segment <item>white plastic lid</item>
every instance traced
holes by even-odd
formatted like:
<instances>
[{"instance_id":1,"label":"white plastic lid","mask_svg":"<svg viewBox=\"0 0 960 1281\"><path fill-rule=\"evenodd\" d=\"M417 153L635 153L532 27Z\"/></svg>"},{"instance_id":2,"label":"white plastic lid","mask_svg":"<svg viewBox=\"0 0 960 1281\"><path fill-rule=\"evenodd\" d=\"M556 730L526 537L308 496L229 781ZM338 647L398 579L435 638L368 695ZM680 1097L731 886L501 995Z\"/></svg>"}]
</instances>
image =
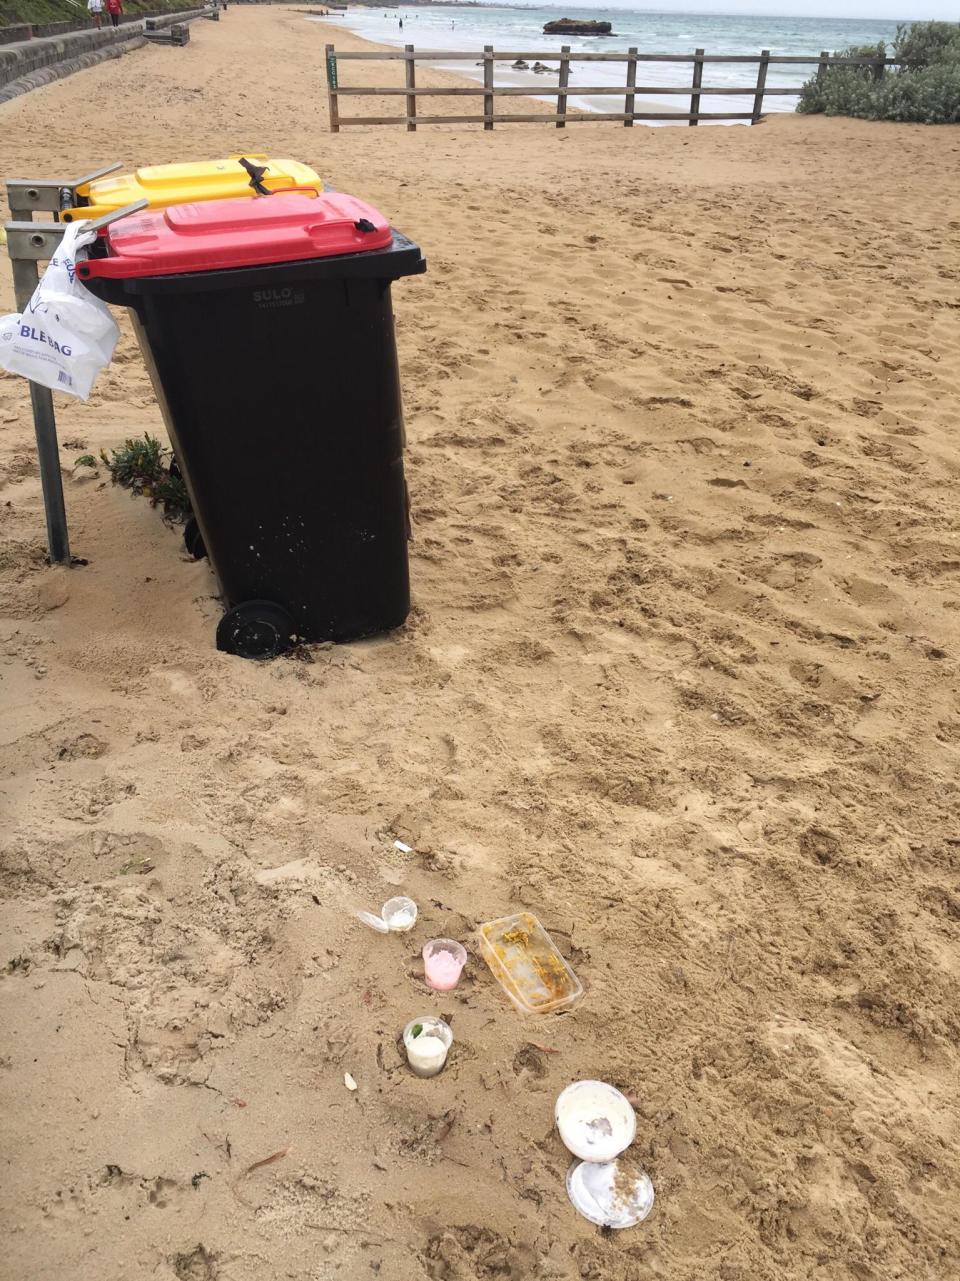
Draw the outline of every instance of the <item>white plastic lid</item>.
<instances>
[{"instance_id":1,"label":"white plastic lid","mask_svg":"<svg viewBox=\"0 0 960 1281\"><path fill-rule=\"evenodd\" d=\"M648 1174L629 1157L624 1156L606 1163L574 1162L567 1174L567 1191L573 1205L582 1216L598 1226L616 1229L630 1228L645 1219L652 1208L655 1197L653 1186Z\"/></svg>"},{"instance_id":2,"label":"white plastic lid","mask_svg":"<svg viewBox=\"0 0 960 1281\"><path fill-rule=\"evenodd\" d=\"M390 927L381 915L377 915L364 910L360 910L355 913L358 920L378 932L383 933L389 932Z\"/></svg>"}]
</instances>

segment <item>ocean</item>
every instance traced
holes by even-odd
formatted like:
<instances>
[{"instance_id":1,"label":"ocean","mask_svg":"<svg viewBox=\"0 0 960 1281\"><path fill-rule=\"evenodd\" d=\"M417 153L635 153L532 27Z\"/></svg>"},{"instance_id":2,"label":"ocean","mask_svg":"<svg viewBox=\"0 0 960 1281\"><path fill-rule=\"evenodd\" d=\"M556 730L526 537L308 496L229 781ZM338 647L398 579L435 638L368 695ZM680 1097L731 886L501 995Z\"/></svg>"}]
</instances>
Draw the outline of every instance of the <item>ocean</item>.
<instances>
[{"instance_id":1,"label":"ocean","mask_svg":"<svg viewBox=\"0 0 960 1281\"><path fill-rule=\"evenodd\" d=\"M897 21L801 17L752 17L712 14L676 14L636 9L468 7L445 5L421 8L407 6L351 10L334 15L334 23L372 41L400 47L407 43L429 50L482 51L483 46L540 54L545 63L566 43L574 51L611 52L635 46L642 52L691 53L700 46L706 53L757 54L766 47L773 54L817 55L822 51L893 40ZM575 85L624 84L625 64L581 63L572 60L570 104L585 110L615 111L624 109L617 97L577 97ZM544 23L562 17L608 20L613 23L615 37L553 37L542 34ZM756 67L749 64L705 65L704 86L745 86L756 82ZM690 81L692 65L652 63L638 66L638 84L684 85ZM768 86L800 86L816 67L772 66L767 73ZM752 109L752 98L717 94L701 100L703 111L744 111ZM508 64L497 64L497 84L530 84L533 98L540 76L510 71ZM688 111L688 101L677 95L645 95L642 101L659 110ZM767 98L763 109L770 112L795 110L796 96L786 95ZM483 73L472 63L436 64L481 81ZM341 84L349 84L350 63L341 63ZM441 100L431 99L430 111L438 111ZM511 102L512 110L522 110L518 100Z\"/></svg>"}]
</instances>

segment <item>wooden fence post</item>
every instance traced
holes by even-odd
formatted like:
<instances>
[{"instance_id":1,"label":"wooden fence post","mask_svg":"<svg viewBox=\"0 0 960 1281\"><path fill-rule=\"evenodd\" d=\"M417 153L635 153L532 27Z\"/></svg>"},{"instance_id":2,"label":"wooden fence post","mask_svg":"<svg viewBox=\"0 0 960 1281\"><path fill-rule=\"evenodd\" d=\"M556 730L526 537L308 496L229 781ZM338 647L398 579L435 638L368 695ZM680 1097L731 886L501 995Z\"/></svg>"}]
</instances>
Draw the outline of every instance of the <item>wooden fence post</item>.
<instances>
[{"instance_id":1,"label":"wooden fence post","mask_svg":"<svg viewBox=\"0 0 960 1281\"><path fill-rule=\"evenodd\" d=\"M406 96L407 131L416 132L416 95L412 93ZM405 63L406 75L406 88L415 90L415 61L412 56L407 58ZM404 51L409 55L413 55L415 47L411 44L407 44Z\"/></svg>"},{"instance_id":2,"label":"wooden fence post","mask_svg":"<svg viewBox=\"0 0 960 1281\"><path fill-rule=\"evenodd\" d=\"M820 54L820 61L818 67L816 78L818 83L822 82L827 71L827 60L830 56L829 51L823 50Z\"/></svg>"},{"instance_id":3,"label":"wooden fence post","mask_svg":"<svg viewBox=\"0 0 960 1281\"><path fill-rule=\"evenodd\" d=\"M627 117L624 121L624 127L633 127L633 114L635 110L635 96L632 91L636 85L637 65L637 47L628 48L626 91L624 110Z\"/></svg>"},{"instance_id":4,"label":"wooden fence post","mask_svg":"<svg viewBox=\"0 0 960 1281\"><path fill-rule=\"evenodd\" d=\"M883 54L879 54L873 68L873 77L874 81L879 81L882 79L884 72L884 65L885 59Z\"/></svg>"},{"instance_id":5,"label":"wooden fence post","mask_svg":"<svg viewBox=\"0 0 960 1281\"><path fill-rule=\"evenodd\" d=\"M695 60L693 68L692 90L690 104L691 118L689 122L689 126L695 126L699 123L695 117L699 114L701 97L699 91L702 84L704 49L699 48L695 50Z\"/></svg>"},{"instance_id":6,"label":"wooden fence post","mask_svg":"<svg viewBox=\"0 0 960 1281\"><path fill-rule=\"evenodd\" d=\"M770 54L770 50L762 50L759 64L756 88L751 122L752 126L759 122L761 118L765 84Z\"/></svg>"},{"instance_id":7,"label":"wooden fence post","mask_svg":"<svg viewBox=\"0 0 960 1281\"><path fill-rule=\"evenodd\" d=\"M569 60L570 46L561 46L558 87L560 91L557 98L557 113L560 118L556 122L556 128L564 128L566 121L567 97L567 87L569 82L570 64Z\"/></svg>"},{"instance_id":8,"label":"wooden fence post","mask_svg":"<svg viewBox=\"0 0 960 1281\"><path fill-rule=\"evenodd\" d=\"M484 49L484 88L489 91L494 89L494 75L493 46L486 45ZM492 92L487 92L484 96L483 102L484 120L484 131L492 130L494 126L494 98Z\"/></svg>"},{"instance_id":9,"label":"wooden fence post","mask_svg":"<svg viewBox=\"0 0 960 1281\"><path fill-rule=\"evenodd\" d=\"M337 97L338 83L337 62L335 48L332 44L327 44L325 48L330 132L340 132L338 101Z\"/></svg>"}]
</instances>

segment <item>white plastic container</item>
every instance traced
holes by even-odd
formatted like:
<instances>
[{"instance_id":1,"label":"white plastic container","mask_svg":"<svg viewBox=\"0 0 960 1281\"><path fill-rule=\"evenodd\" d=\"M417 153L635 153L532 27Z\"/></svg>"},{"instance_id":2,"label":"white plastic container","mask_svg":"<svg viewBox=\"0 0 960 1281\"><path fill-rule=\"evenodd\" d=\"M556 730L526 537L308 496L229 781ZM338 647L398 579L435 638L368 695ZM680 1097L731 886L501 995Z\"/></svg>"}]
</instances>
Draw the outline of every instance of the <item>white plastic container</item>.
<instances>
[{"instance_id":1,"label":"white plastic container","mask_svg":"<svg viewBox=\"0 0 960 1281\"><path fill-rule=\"evenodd\" d=\"M418 1076L426 1078L437 1075L444 1067L453 1039L452 1030L443 1020L434 1016L422 1016L409 1022L403 1030L403 1042L411 1070ZM415 1037L413 1030L417 1028L421 1029Z\"/></svg>"},{"instance_id":2,"label":"white plastic container","mask_svg":"<svg viewBox=\"0 0 960 1281\"><path fill-rule=\"evenodd\" d=\"M563 1142L573 1154L588 1162L611 1162L633 1142L636 1132L636 1116L633 1108L625 1096L613 1086L600 1081L587 1080L572 1083L559 1095L555 1107L555 1120Z\"/></svg>"}]
</instances>

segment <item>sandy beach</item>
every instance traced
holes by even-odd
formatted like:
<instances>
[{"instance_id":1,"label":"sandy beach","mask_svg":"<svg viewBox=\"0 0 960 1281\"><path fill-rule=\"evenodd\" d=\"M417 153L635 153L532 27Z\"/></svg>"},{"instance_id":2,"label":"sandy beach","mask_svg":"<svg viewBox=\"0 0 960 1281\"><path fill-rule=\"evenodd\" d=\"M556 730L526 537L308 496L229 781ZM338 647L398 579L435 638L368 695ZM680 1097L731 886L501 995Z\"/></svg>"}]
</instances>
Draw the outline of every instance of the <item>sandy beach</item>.
<instances>
[{"instance_id":1,"label":"sandy beach","mask_svg":"<svg viewBox=\"0 0 960 1281\"><path fill-rule=\"evenodd\" d=\"M133 166L254 151L299 159L383 211L427 253L429 272L394 287L408 442L414 611L398 634L258 665L216 652L217 585L152 508L74 460L163 425L130 325L88 404L57 401L75 569L49 568L26 383L0 375L0 802L3 860L0 1104L4 1281L327 1281L646 1281L946 1281L960 1272L960 831L957 814L960 749L960 341L958 307L959 130L786 116L753 128L624 128L603 124L328 131L322 44L363 45L288 8L230 8L219 24L194 23L187 48L148 48L0 106L0 173L68 177L114 158ZM574 1214L563 1185L570 1158L552 1125L556 1094L579 1077L609 1080L636 1100L637 1150L658 1195L645 1224L605 1234ZM477 923L524 908L537 912L587 987L573 1015L525 1022L509 1005L475 951ZM405 1022L426 1012L446 1016L456 1039L445 1073L426 1082L409 1075L396 1039ZM419 949L434 934L458 937L473 949L460 988L443 998L425 988ZM352 917L402 892L421 906L414 933L379 937ZM350 82L375 84L383 66L359 63ZM0 313L14 306L4 255Z\"/></svg>"}]
</instances>

